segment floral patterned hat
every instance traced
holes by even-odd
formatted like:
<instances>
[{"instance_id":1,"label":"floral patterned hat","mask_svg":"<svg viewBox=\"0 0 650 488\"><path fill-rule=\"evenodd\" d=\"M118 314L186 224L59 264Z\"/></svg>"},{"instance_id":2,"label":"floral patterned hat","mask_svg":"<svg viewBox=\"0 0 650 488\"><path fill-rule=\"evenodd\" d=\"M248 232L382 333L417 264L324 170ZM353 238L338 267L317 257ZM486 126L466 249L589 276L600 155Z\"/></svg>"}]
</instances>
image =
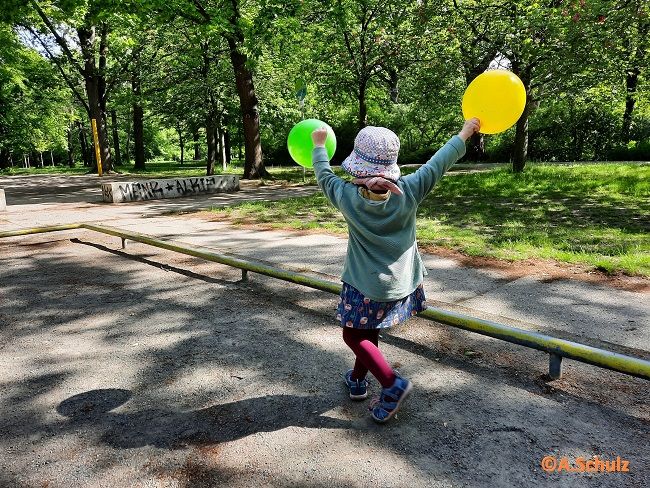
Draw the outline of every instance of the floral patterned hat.
<instances>
[{"instance_id":1,"label":"floral patterned hat","mask_svg":"<svg viewBox=\"0 0 650 488\"><path fill-rule=\"evenodd\" d=\"M388 128L368 126L362 129L357 135L355 139L353 152L342 162L342 168L351 175L360 178L379 176L396 182L401 174L397 162L400 145L398 136Z\"/></svg>"}]
</instances>

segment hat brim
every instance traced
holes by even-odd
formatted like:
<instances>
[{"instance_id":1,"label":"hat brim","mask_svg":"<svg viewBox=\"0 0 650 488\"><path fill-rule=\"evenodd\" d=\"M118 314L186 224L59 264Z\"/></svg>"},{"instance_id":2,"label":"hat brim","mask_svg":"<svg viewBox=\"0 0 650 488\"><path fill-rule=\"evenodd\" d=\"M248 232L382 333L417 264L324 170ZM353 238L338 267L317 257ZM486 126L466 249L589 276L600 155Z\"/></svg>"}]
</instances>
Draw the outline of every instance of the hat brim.
<instances>
[{"instance_id":1,"label":"hat brim","mask_svg":"<svg viewBox=\"0 0 650 488\"><path fill-rule=\"evenodd\" d=\"M342 167L346 172L355 177L360 178L372 177L379 176L391 180L396 181L401 177L401 172L397 163L386 164L371 163L359 157L354 150L342 163Z\"/></svg>"}]
</instances>

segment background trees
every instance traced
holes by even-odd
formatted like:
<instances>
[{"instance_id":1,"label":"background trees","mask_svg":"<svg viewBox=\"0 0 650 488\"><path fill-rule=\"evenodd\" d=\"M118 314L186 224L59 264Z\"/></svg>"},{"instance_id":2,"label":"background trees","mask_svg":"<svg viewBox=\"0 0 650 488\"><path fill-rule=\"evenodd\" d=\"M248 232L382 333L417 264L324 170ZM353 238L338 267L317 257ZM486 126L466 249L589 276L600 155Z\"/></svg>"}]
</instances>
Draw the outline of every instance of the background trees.
<instances>
[{"instance_id":1,"label":"background trees","mask_svg":"<svg viewBox=\"0 0 650 488\"><path fill-rule=\"evenodd\" d=\"M9 0L0 18L0 168L16 164L93 164L89 119L97 118L104 167L129 163L142 170L149 158L204 159L208 175L242 156L245 178L265 176L265 164L290 164L285 147L287 131L303 116L325 118L337 132L339 147L335 161L348 153L358 128L368 124L389 126L401 136L403 163L421 162L461 124L460 99L467 84L488 67L504 66L516 72L526 85L530 100L516 128L495 136L474 137L467 159L509 162L520 172L529 158L548 160L650 159L650 97L648 87L650 8L643 0L550 1L546 2L457 0L408 1L347 0L302 2L265 0L153 0L149 2L78 0ZM308 87L304 106L300 107L294 93L299 79Z\"/></svg>"}]
</instances>

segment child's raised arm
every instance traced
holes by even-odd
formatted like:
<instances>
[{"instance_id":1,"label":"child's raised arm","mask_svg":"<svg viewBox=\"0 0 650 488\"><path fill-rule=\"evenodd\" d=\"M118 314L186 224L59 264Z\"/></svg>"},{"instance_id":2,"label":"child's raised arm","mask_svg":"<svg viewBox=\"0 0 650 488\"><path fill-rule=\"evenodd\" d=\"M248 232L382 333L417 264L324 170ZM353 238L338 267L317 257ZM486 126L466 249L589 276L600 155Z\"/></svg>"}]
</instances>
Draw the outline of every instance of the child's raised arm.
<instances>
[{"instance_id":1,"label":"child's raised arm","mask_svg":"<svg viewBox=\"0 0 650 488\"><path fill-rule=\"evenodd\" d=\"M402 177L404 183L410 190L417 202L420 203L434 187L447 170L459 159L464 155L466 150L465 141L473 134L479 130L480 124L478 119L474 118L465 122L463 127L459 133L453 137L439 150L434 155L430 160L419 168L415 173Z\"/></svg>"},{"instance_id":2,"label":"child's raised arm","mask_svg":"<svg viewBox=\"0 0 650 488\"><path fill-rule=\"evenodd\" d=\"M325 147L325 143L327 136L327 129L323 127L315 130L312 134L312 140L314 144L312 155L313 166L318 184L326 196L336 208L339 208L339 203L346 182L334 174L329 164L329 158Z\"/></svg>"}]
</instances>

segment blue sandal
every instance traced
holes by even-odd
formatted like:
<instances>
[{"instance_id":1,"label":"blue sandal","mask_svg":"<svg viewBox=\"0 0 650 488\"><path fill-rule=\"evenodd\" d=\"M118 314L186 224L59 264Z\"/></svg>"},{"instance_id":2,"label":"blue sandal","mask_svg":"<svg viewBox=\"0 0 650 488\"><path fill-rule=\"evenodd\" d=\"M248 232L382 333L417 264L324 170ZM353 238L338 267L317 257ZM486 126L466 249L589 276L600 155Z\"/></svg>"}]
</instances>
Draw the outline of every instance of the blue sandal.
<instances>
[{"instance_id":1,"label":"blue sandal","mask_svg":"<svg viewBox=\"0 0 650 488\"><path fill-rule=\"evenodd\" d=\"M412 384L410 381L397 375L394 384L389 388L384 388L379 398L374 398L369 407L373 420L379 423L384 423L391 419L397 412L405 399L409 394L412 388Z\"/></svg>"},{"instance_id":2,"label":"blue sandal","mask_svg":"<svg viewBox=\"0 0 650 488\"><path fill-rule=\"evenodd\" d=\"M349 395L352 400L362 400L367 398L368 394L367 389L369 382L367 378L360 380L355 380L351 377L353 370L351 369L345 373L344 378L347 386L349 390Z\"/></svg>"}]
</instances>

